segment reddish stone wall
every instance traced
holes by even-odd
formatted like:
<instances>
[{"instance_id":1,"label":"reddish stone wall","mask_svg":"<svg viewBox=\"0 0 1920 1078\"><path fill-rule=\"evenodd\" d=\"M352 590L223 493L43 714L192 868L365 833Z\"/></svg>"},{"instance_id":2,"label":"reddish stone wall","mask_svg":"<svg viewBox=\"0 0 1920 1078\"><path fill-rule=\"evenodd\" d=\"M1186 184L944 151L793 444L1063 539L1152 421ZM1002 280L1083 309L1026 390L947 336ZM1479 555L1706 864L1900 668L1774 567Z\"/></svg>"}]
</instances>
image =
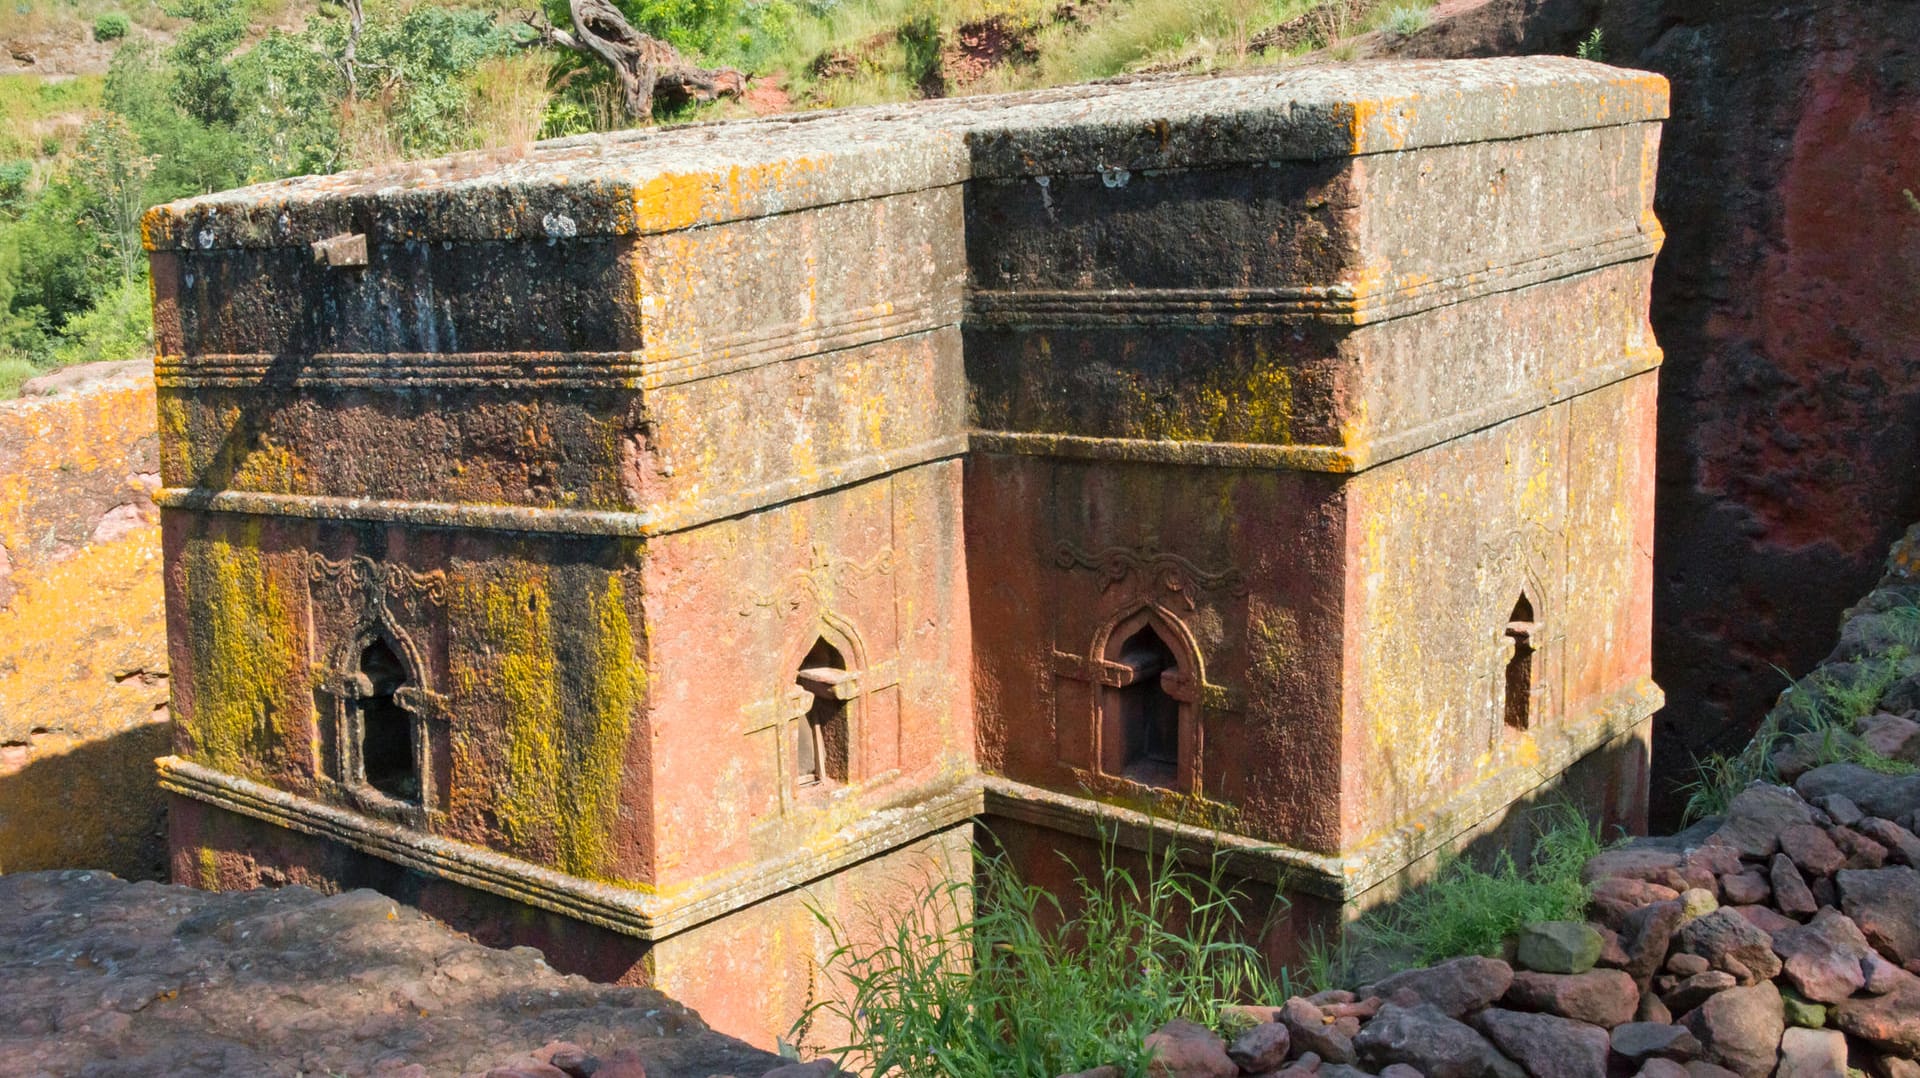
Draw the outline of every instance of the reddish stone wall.
<instances>
[{"instance_id":1,"label":"reddish stone wall","mask_svg":"<svg viewBox=\"0 0 1920 1078\"><path fill-rule=\"evenodd\" d=\"M1920 191L1920 6L1901 0L1726 2L1711 0L1494 0L1441 5L1433 28L1383 50L1417 57L1569 52L1598 25L1608 63L1660 72L1672 82L1672 115L1664 131L1655 208L1669 235L1654 275L1652 321L1666 357L1660 395L1653 673L1669 700L1656 725L1656 807L1676 815L1680 799L1667 795L1700 755L1742 747L1785 680L1775 668L1802 675L1831 648L1841 610L1876 579L1881 553L1920 512L1920 216L1904 203L1903 188Z\"/></svg>"},{"instance_id":2,"label":"reddish stone wall","mask_svg":"<svg viewBox=\"0 0 1920 1078\"><path fill-rule=\"evenodd\" d=\"M150 491L157 483L154 399L150 369L143 364L103 364L67 370L49 381L52 394L0 404L0 872L75 867L105 868L128 879L165 876L164 804L154 780L153 759L168 749L168 690L160 580L160 543Z\"/></svg>"}]
</instances>

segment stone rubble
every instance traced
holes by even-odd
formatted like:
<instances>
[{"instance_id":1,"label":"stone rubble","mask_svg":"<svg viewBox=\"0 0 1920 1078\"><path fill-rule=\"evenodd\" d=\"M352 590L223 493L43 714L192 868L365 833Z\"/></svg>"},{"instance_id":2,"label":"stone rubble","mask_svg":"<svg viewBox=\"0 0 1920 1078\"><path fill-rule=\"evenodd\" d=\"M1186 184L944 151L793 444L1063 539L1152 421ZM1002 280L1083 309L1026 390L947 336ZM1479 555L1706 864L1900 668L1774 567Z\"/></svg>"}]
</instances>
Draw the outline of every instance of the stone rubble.
<instances>
[{"instance_id":1,"label":"stone rubble","mask_svg":"<svg viewBox=\"0 0 1920 1078\"><path fill-rule=\"evenodd\" d=\"M1191 1066L1171 1053L1154 1060L1152 1073L1160 1078L1364 1078L1845 1078L1852 1070L1873 1078L1920 1078L1920 839L1913 835L1920 804L1920 777L1885 776L1848 763L1804 769L1793 787L1757 784L1735 797L1726 816L1668 838L1638 840L1593 857L1582 876L1592 889L1588 921L1527 925L1510 943L1511 960L1473 956L1396 974L1356 991L1289 999L1280 1007L1232 1007L1228 1020L1247 1027L1228 1049ZM1902 723L1882 721L1872 726L1887 748L1920 751L1920 739ZM1184 1022L1149 1039L1152 1045L1220 1040Z\"/></svg>"}]
</instances>

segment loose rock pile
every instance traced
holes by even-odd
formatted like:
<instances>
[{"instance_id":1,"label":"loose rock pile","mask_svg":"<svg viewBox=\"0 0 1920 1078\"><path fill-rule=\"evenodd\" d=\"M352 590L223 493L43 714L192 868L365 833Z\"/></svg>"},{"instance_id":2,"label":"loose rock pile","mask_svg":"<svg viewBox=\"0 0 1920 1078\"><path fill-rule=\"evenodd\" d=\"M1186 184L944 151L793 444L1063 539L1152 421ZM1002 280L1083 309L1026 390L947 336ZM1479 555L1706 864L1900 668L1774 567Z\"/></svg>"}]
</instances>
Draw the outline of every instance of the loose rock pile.
<instances>
[{"instance_id":1,"label":"loose rock pile","mask_svg":"<svg viewBox=\"0 0 1920 1078\"><path fill-rule=\"evenodd\" d=\"M1230 1043L1194 1023L1173 1022L1150 1037L1151 1073L1162 1078L1308 1078L1483 1078L1843 1078L1851 1068L1879 1078L1920 1078L1920 819L1920 776L1886 776L1849 763L1808 769L1792 788L1755 784L1735 798L1727 814L1671 838L1643 840L1602 853L1586 865L1591 921L1534 924L1522 930L1506 958L1468 957L1395 975L1353 992L1329 991L1271 1008L1238 1008L1238 1018L1254 1024Z\"/></svg>"}]
</instances>

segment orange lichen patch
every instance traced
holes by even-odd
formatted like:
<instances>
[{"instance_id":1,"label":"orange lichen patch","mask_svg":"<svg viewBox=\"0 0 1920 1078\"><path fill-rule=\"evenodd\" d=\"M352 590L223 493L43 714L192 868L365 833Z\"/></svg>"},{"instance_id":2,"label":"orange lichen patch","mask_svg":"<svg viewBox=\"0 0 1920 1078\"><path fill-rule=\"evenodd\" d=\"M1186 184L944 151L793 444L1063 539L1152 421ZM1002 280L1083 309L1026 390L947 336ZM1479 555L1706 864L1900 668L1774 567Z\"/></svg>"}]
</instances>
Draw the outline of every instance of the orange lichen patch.
<instances>
[{"instance_id":1,"label":"orange lichen patch","mask_svg":"<svg viewBox=\"0 0 1920 1078\"><path fill-rule=\"evenodd\" d=\"M147 527L120 541L89 546L78 554L38 571L17 571L12 578L20 587L9 607L0 611L0 740L25 740L34 729L85 738L108 736L164 716L168 697L159 528Z\"/></svg>"}]
</instances>

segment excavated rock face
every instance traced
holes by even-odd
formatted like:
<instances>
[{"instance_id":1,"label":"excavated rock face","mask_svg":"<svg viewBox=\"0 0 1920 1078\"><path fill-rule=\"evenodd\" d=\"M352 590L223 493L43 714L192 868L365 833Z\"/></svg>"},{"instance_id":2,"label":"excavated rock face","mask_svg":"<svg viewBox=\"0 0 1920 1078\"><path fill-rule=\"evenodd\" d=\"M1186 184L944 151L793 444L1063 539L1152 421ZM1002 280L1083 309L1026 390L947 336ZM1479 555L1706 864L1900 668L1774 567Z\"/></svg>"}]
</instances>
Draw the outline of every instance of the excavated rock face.
<instances>
[{"instance_id":1,"label":"excavated rock face","mask_svg":"<svg viewBox=\"0 0 1920 1078\"><path fill-rule=\"evenodd\" d=\"M555 972L532 949L489 950L370 890L325 896L303 887L219 895L150 883L128 884L104 872L68 872L0 876L0 1041L0 1073L37 1075L96 1074L106 1060L122 1074L401 1074L474 1075L539 1059L546 1067L594 1056L608 1064L597 1073L653 1076L761 1075L783 1064L780 1059L713 1032L688 1009L651 990L596 985Z\"/></svg>"},{"instance_id":2,"label":"excavated rock face","mask_svg":"<svg viewBox=\"0 0 1920 1078\"><path fill-rule=\"evenodd\" d=\"M92 865L130 877L157 878L165 873L164 801L153 783L152 759L169 750L168 667L162 598L159 513L151 498L159 469L151 365L134 362L81 365L31 380L21 400L0 402L0 872Z\"/></svg>"}]
</instances>

